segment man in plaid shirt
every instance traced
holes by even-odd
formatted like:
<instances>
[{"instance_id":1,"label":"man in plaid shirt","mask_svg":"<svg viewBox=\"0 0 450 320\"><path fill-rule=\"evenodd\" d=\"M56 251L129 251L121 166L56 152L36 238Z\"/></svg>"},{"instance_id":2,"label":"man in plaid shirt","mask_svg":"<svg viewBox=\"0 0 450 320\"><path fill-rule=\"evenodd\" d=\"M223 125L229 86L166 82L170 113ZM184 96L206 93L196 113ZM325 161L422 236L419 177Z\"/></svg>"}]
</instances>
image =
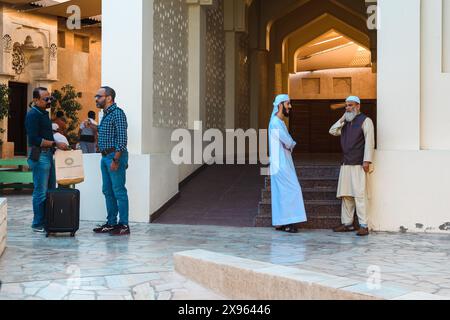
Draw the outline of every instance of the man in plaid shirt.
<instances>
[{"instance_id":1,"label":"man in plaid shirt","mask_svg":"<svg viewBox=\"0 0 450 320\"><path fill-rule=\"evenodd\" d=\"M103 183L103 192L106 199L107 215L107 223L92 230L96 233L108 233L114 236L130 235L129 220L129 201L126 186L126 171L128 167L128 160L127 141L128 143L127 130L128 126L126 116L123 110L119 108L115 102L116 94L112 88L108 87L102 87L95 96L97 108L103 109L104 115L102 120L98 128L98 148L102 155L101 168ZM117 217L119 214L119 223L117 223Z\"/></svg>"}]
</instances>

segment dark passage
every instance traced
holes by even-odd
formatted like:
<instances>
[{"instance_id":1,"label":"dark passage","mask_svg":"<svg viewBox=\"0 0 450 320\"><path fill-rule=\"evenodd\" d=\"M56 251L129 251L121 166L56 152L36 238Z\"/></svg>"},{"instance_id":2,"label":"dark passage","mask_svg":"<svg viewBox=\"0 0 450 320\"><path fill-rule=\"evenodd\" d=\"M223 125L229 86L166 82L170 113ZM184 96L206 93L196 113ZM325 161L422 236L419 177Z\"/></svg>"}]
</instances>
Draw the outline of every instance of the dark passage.
<instances>
[{"instance_id":1,"label":"dark passage","mask_svg":"<svg viewBox=\"0 0 450 320\"><path fill-rule=\"evenodd\" d=\"M180 198L161 215L154 223L169 224L207 225L246 227L253 227L255 224L255 218L258 213L258 207L261 197L261 191L264 186L264 177L260 175L260 165L212 165L203 170L180 190Z\"/></svg>"}]
</instances>

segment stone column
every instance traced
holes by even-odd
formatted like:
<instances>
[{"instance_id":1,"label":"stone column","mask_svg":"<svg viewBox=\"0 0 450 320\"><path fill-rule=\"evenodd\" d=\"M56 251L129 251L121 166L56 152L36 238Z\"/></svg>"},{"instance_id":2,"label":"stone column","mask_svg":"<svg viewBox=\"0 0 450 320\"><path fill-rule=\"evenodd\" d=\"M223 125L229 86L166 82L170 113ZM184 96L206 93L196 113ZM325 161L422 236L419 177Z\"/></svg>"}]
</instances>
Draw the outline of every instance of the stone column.
<instances>
[{"instance_id":1,"label":"stone column","mask_svg":"<svg viewBox=\"0 0 450 320\"><path fill-rule=\"evenodd\" d=\"M145 128L151 125L144 116L143 99L145 91L150 89L143 86L143 81L146 71L144 67L147 63L151 63L153 47L147 46L152 36L152 28L144 28L144 19L151 19L153 13L144 11L151 11L153 6L153 0L132 0L125 3L120 0L103 0L102 11L102 85L109 86L115 89L117 94L117 103L126 112L129 123L129 152L136 154L142 154L143 148L143 136Z\"/></svg>"},{"instance_id":2,"label":"stone column","mask_svg":"<svg viewBox=\"0 0 450 320\"><path fill-rule=\"evenodd\" d=\"M395 1L385 0L378 0L380 27L378 31L378 106L378 149L391 150L420 150L421 79L421 0L399 0ZM400 126L397 119L402 119ZM398 22L401 14L401 23ZM401 39L401 44L399 47L399 39Z\"/></svg>"},{"instance_id":3,"label":"stone column","mask_svg":"<svg viewBox=\"0 0 450 320\"><path fill-rule=\"evenodd\" d=\"M225 38L226 51L225 68L226 72L225 77L226 84L225 85L225 129L235 129L238 116L236 113L236 46L236 31L226 31Z\"/></svg>"},{"instance_id":4,"label":"stone column","mask_svg":"<svg viewBox=\"0 0 450 320\"><path fill-rule=\"evenodd\" d=\"M267 103L268 97L268 52L263 49L254 49L251 51L250 66L250 98L251 120L251 127L256 129L263 128L267 128L268 123L265 123L265 118L264 116L268 109Z\"/></svg>"},{"instance_id":5,"label":"stone column","mask_svg":"<svg viewBox=\"0 0 450 320\"><path fill-rule=\"evenodd\" d=\"M450 150L450 135L448 131L448 120L450 113L448 108L450 80L450 70L448 66L450 51L450 1L429 0L422 3L421 24L422 35L421 70L422 81L421 86L421 150Z\"/></svg>"},{"instance_id":6,"label":"stone column","mask_svg":"<svg viewBox=\"0 0 450 320\"><path fill-rule=\"evenodd\" d=\"M237 90L237 74L239 66L239 62L237 58L237 42L241 32L247 32L246 25L246 3L242 0L230 0L224 2L224 12L225 10L224 24L226 43L226 57L225 61L226 65L226 93L225 102L226 116L225 127L228 129L234 129L237 125L239 115L236 104L237 104L236 94Z\"/></svg>"},{"instance_id":7,"label":"stone column","mask_svg":"<svg viewBox=\"0 0 450 320\"><path fill-rule=\"evenodd\" d=\"M171 160L170 155L170 130L165 130L153 127L153 108L154 86L153 82L154 46L154 0L130 0L126 2L119 0L103 0L102 7L102 85L114 88L117 93L116 103L126 112L128 123L128 134L129 168L127 172L127 185L130 207L129 218L130 222L149 222L152 214L156 211L178 193L178 170ZM101 155L84 155L85 174L87 178L85 183L78 185L81 192L81 219L92 221L103 221L106 217L106 210L101 188L102 184L99 164Z\"/></svg>"},{"instance_id":8,"label":"stone column","mask_svg":"<svg viewBox=\"0 0 450 320\"><path fill-rule=\"evenodd\" d=\"M205 8L206 8L216 5L215 0L186 0L186 2L189 6L189 53L188 81L189 85L188 94L188 129L195 129L194 124L195 121L205 121L206 119L205 93L206 83L206 66L205 61L206 49L205 45L206 27L206 15Z\"/></svg>"}]
</instances>

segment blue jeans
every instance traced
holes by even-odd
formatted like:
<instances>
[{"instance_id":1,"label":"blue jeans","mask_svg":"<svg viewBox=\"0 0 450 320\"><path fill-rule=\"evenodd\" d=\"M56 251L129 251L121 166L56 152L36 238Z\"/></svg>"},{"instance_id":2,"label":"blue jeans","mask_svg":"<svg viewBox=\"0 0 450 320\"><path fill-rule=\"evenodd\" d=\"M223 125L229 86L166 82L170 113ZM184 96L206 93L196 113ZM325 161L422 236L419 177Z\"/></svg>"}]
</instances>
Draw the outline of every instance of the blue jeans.
<instances>
[{"instance_id":1,"label":"blue jeans","mask_svg":"<svg viewBox=\"0 0 450 320\"><path fill-rule=\"evenodd\" d=\"M119 224L128 225L129 221L129 201L126 186L125 188L126 180L126 172L128 165L128 152L123 152L120 161L119 169L112 172L110 168L115 154L113 152L107 156L102 157L101 164L101 168L103 184L103 193L106 199L107 217L107 223L113 226L117 225L117 217L119 213Z\"/></svg>"},{"instance_id":2,"label":"blue jeans","mask_svg":"<svg viewBox=\"0 0 450 320\"><path fill-rule=\"evenodd\" d=\"M34 187L32 204L33 202L33 207L34 217L32 227L43 227L45 223L45 206L48 189L56 189L56 181L55 168L53 158L53 151L42 151L40 157L39 161L33 161L28 158L28 164L31 170L32 170Z\"/></svg>"},{"instance_id":3,"label":"blue jeans","mask_svg":"<svg viewBox=\"0 0 450 320\"><path fill-rule=\"evenodd\" d=\"M84 154L91 154L96 153L96 145L95 143L91 143L82 141L81 143L80 141L80 146L83 153Z\"/></svg>"}]
</instances>

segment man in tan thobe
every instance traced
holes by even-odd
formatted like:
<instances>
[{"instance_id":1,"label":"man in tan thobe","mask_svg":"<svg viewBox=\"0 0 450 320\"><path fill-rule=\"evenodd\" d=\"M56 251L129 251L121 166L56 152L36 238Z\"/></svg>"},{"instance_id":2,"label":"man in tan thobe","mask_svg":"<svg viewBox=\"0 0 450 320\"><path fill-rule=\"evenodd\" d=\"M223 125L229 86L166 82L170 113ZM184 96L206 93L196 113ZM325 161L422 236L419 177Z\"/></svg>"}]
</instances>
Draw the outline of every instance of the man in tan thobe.
<instances>
[{"instance_id":1,"label":"man in tan thobe","mask_svg":"<svg viewBox=\"0 0 450 320\"><path fill-rule=\"evenodd\" d=\"M342 225L334 229L335 232L349 232L356 231L353 226L355 209L359 219L360 227L357 233L358 236L365 236L369 235L367 209L368 205L369 195L368 182L370 173L373 171L372 166L375 142L374 135L374 125L371 119L360 112L360 98L353 96L346 99L346 113L330 130L331 135L341 137L341 145L343 152L343 161L341 169L338 187L337 197L342 199Z\"/></svg>"}]
</instances>

